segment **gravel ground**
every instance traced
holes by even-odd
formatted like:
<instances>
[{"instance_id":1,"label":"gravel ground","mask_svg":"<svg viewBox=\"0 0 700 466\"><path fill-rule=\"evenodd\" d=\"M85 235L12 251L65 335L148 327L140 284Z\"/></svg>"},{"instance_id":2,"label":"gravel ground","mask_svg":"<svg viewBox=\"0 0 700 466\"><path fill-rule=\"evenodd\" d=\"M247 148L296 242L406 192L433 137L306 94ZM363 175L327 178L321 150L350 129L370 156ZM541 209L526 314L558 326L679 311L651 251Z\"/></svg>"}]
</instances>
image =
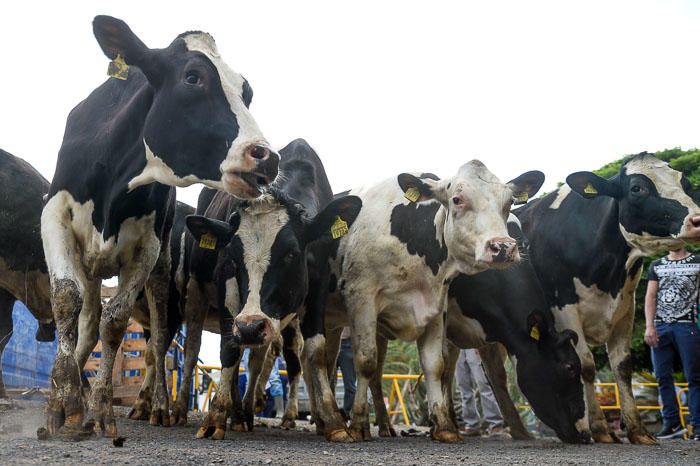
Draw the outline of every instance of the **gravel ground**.
<instances>
[{"instance_id":1,"label":"gravel ground","mask_svg":"<svg viewBox=\"0 0 700 466\"><path fill-rule=\"evenodd\" d=\"M554 439L520 442L502 438L470 438L457 445L441 445L423 436L379 439L359 444L330 444L314 434L306 423L291 432L264 425L259 427L252 433L228 433L224 441L196 440L194 436L198 419L193 419L187 427L155 428L144 422L130 421L124 418L126 410L119 408L118 427L127 440L123 448L115 448L109 439L98 438L77 443L36 440L36 428L44 424L43 403L21 401L12 409L0 412L0 463L4 465L17 464L39 465L54 464L79 465L107 464L192 465L227 464L295 464L314 465L345 464L380 465L489 464L696 464L700 456L700 442L676 440L667 441L656 447L643 447L631 445L565 445Z\"/></svg>"}]
</instances>

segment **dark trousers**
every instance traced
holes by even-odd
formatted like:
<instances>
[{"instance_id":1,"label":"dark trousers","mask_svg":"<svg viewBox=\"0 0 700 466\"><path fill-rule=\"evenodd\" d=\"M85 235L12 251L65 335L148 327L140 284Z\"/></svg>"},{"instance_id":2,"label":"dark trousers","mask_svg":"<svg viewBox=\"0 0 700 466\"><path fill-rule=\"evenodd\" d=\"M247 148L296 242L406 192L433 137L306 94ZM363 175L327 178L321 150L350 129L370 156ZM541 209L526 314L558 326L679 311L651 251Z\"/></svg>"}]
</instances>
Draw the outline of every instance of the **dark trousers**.
<instances>
[{"instance_id":1,"label":"dark trousers","mask_svg":"<svg viewBox=\"0 0 700 466\"><path fill-rule=\"evenodd\" d=\"M343 408L346 414L350 414L353 404L356 391L356 377L355 373L351 338L342 339L336 365L341 369L344 388L344 393Z\"/></svg>"},{"instance_id":2,"label":"dark trousers","mask_svg":"<svg viewBox=\"0 0 700 466\"><path fill-rule=\"evenodd\" d=\"M676 426L680 421L679 412L673 378L673 365L675 353L679 354L685 375L689 385L689 407L691 423L694 427L700 429L700 330L693 323L657 323L656 328L659 341L658 346L652 349L652 361L662 403L662 416L665 423Z\"/></svg>"}]
</instances>

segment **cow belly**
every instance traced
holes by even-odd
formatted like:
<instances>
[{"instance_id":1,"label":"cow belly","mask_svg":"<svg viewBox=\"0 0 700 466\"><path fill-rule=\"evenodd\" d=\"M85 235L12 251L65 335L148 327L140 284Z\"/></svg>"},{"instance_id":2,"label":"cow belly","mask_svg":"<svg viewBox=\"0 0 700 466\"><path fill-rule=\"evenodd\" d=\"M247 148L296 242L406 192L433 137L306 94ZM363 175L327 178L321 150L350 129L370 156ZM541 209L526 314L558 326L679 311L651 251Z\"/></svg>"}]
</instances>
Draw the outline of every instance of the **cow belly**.
<instances>
[{"instance_id":1,"label":"cow belly","mask_svg":"<svg viewBox=\"0 0 700 466\"><path fill-rule=\"evenodd\" d=\"M37 270L29 271L28 272L12 270L4 260L0 257L0 287L8 291L17 299L22 301L29 308L36 319L44 323L52 321L53 317L50 302L50 289L48 275Z\"/></svg>"},{"instance_id":2,"label":"cow belly","mask_svg":"<svg viewBox=\"0 0 700 466\"><path fill-rule=\"evenodd\" d=\"M475 319L463 315L461 310L454 299L451 299L448 308L447 317L445 326L446 330L447 338L456 346L463 349L470 348L478 348L482 346L486 343L486 335L484 330L480 323Z\"/></svg>"},{"instance_id":3,"label":"cow belly","mask_svg":"<svg viewBox=\"0 0 700 466\"><path fill-rule=\"evenodd\" d=\"M381 310L378 316L378 331L381 336L391 339L400 339L406 341L416 341L424 332L426 327L432 320L440 315L440 308L435 297L429 292L417 290L403 293L395 298L384 296L380 301L387 303Z\"/></svg>"}]
</instances>

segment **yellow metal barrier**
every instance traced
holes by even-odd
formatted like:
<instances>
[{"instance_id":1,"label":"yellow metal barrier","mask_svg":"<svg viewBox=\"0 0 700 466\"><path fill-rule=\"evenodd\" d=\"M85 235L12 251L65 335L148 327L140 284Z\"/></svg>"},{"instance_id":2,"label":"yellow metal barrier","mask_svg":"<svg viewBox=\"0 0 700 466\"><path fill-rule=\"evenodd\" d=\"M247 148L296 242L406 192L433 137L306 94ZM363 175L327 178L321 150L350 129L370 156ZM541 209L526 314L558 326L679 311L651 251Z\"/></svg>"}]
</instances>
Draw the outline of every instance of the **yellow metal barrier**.
<instances>
[{"instance_id":1,"label":"yellow metal barrier","mask_svg":"<svg viewBox=\"0 0 700 466\"><path fill-rule=\"evenodd\" d=\"M420 381L424 375L410 374L384 374L382 379L391 381L388 412L389 415L401 414L405 425L410 425L410 421L400 385L398 380L407 380ZM222 370L220 366L198 365L195 368L195 387L199 387L199 371L201 370L209 375L211 381L207 389L207 393L201 410L206 412L206 407L210 404L212 393L218 389L209 372ZM614 403L605 405L601 404L601 410L621 410L619 387L616 383L595 383L596 388L613 387ZM681 394L688 391L688 383L675 383L680 389L677 393L677 400L681 416L681 421L685 427L685 416L689 411L687 405L682 405ZM636 405L639 410L661 410L661 405ZM632 383L632 387L658 387L658 383L644 382L642 383ZM522 409L531 409L530 404L521 404L516 407ZM279 370L280 375L287 375L287 370ZM174 370L173 381L175 382L177 374ZM175 398L175 388L173 388L173 401ZM244 372L244 368L240 368L240 372ZM337 377L342 377L340 371Z\"/></svg>"}]
</instances>

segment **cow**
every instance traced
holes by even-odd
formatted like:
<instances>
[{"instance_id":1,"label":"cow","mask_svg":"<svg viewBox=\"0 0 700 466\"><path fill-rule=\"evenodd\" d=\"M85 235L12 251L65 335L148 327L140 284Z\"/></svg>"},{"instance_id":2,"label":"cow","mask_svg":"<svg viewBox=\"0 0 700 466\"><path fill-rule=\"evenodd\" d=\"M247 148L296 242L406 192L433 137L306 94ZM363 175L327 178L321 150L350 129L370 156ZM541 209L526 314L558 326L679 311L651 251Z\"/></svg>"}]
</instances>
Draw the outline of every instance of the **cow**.
<instances>
[{"instance_id":1,"label":"cow","mask_svg":"<svg viewBox=\"0 0 700 466\"><path fill-rule=\"evenodd\" d=\"M691 196L691 185L684 176L651 154L642 153L627 159L616 175L607 180L589 172L576 172L567 177L567 185L515 211L530 242L530 259L555 317L557 329L571 329L578 334L577 352L581 358L587 408L587 419L593 439L597 442L610 443L620 441L609 429L594 392L595 363L589 346L606 345L610 363L619 387L622 415L629 441L638 444L657 444L643 425L636 407L631 386L632 361L630 348L634 319L634 293L642 272L642 258L687 243L700 242L700 208Z\"/></svg>"},{"instance_id":2,"label":"cow","mask_svg":"<svg viewBox=\"0 0 700 466\"><path fill-rule=\"evenodd\" d=\"M43 197L49 191L49 182L26 161L0 149L0 362L5 347L11 337L13 330L12 310L15 300L21 300L40 324L35 337L39 341L53 341L55 337L55 327L50 303L49 280L40 236L40 218L43 205ZM0 366L0 398L8 398L2 379L2 372Z\"/></svg>"},{"instance_id":3,"label":"cow","mask_svg":"<svg viewBox=\"0 0 700 466\"><path fill-rule=\"evenodd\" d=\"M155 385L152 396L150 423L169 425L168 398L160 354L164 354L169 268L168 244L175 203L175 187L199 183L245 198L256 198L277 175L279 156L271 150L248 109L253 90L245 80L222 60L212 36L198 30L178 35L166 49L149 49L122 20L106 16L96 16L92 27L99 46L110 60L111 77L70 112L54 175L41 219L42 238L51 284L51 301L58 332L58 350L52 373L53 382L47 410L48 434L75 441L101 431L116 438L118 434L112 406L112 371L115 354L138 295L144 288L148 299L155 358ZM81 396L80 370L74 357L78 314L84 312L88 323L98 323L103 344L102 361L88 402L91 422L85 423L85 409ZM119 275L118 291L99 316L101 279Z\"/></svg>"},{"instance_id":4,"label":"cow","mask_svg":"<svg viewBox=\"0 0 700 466\"><path fill-rule=\"evenodd\" d=\"M255 200L221 206L214 217L229 219L224 221L198 216L188 217L187 227L202 247L202 238L216 239L207 245L219 249L219 257L215 272L215 279L221 318L221 356L223 369L218 396L196 436L223 439L227 419L234 403L228 388L236 375L242 347L253 348L248 368L250 382L243 402L243 420L238 419L234 408L232 426L236 430L251 430L253 393L270 343L283 336L285 341L284 352L292 381L299 370L299 363L294 356L294 335L285 335L292 324L298 321L304 341L302 359L307 385L310 389L318 429L324 433L327 440L339 442L352 441L331 391L325 363L324 310L329 287L329 257L337 243L334 238L345 233L360 211L362 204L356 196L345 196L334 199L322 162L305 140L297 139L281 151L280 182L272 185L266 194Z\"/></svg>"},{"instance_id":5,"label":"cow","mask_svg":"<svg viewBox=\"0 0 700 466\"><path fill-rule=\"evenodd\" d=\"M580 360L574 348L577 336L572 330L556 331L553 317L529 259L529 255L518 220L512 213L508 222L508 233L523 246L522 262L507 270L489 270L470 276L461 273L450 284L448 309L445 327L451 348L446 380L449 384L446 393L452 394L451 386L459 348L480 348L485 368L494 388L497 400L506 419L510 418L511 433L522 426L506 390L502 360L498 360L499 350L488 342L500 342L514 358L518 384L537 416L554 431L561 440L570 443L584 443L590 441L584 421L585 409ZM521 438L525 437L522 429L516 432Z\"/></svg>"},{"instance_id":6,"label":"cow","mask_svg":"<svg viewBox=\"0 0 700 466\"><path fill-rule=\"evenodd\" d=\"M514 198L521 202L536 193L544 179L543 173L536 171L525 173L504 185L477 159L461 166L453 177L443 180L429 174L420 176L404 173L393 179L386 180L369 188L350 191L362 199L363 208L348 235L342 238L333 267L334 292L327 311L327 330L329 342L338 342L343 326L350 324L357 381L350 431L356 440L370 440L367 395L368 384L372 380L378 385L377 368L383 365L386 348L385 340L398 338L407 341L417 341L426 384L433 438L446 443L461 439L449 415L442 384L445 362L443 357L444 321L449 283L460 273L473 274L491 268L507 268L520 260L516 240L507 235L506 222Z\"/></svg>"}]
</instances>

